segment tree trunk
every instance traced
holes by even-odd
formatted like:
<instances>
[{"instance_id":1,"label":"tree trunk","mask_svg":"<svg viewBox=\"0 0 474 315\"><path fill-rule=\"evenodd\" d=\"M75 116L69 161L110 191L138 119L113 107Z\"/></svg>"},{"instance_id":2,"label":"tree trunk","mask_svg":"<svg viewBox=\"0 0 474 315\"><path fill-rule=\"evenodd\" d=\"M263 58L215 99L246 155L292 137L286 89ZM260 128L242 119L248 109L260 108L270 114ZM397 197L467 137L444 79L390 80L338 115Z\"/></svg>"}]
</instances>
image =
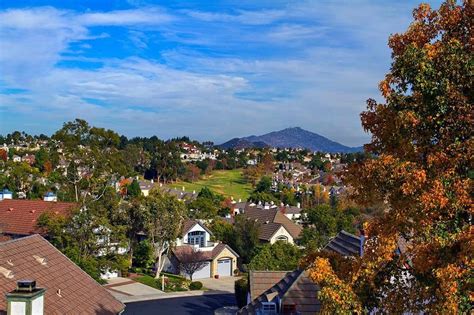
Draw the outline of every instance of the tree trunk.
<instances>
[{"instance_id":1,"label":"tree trunk","mask_svg":"<svg viewBox=\"0 0 474 315\"><path fill-rule=\"evenodd\" d=\"M163 255L165 255L166 254L169 247L168 245L164 244L160 246L159 246L155 244L155 249L156 261L156 265L155 263L156 270L155 279L158 279L163 268L164 262Z\"/></svg>"}]
</instances>

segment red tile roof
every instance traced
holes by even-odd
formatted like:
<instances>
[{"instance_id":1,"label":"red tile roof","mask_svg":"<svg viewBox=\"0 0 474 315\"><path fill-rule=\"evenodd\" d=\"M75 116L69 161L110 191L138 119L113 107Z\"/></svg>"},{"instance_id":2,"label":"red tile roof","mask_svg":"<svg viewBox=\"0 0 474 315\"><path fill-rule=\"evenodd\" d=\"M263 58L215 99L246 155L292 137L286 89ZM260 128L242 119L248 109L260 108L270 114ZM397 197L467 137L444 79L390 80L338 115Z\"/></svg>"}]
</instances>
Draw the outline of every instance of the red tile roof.
<instances>
[{"instance_id":1,"label":"red tile roof","mask_svg":"<svg viewBox=\"0 0 474 315\"><path fill-rule=\"evenodd\" d=\"M99 314L106 315L117 314L124 309L124 305L113 297L105 288L100 285L40 235L34 235L22 238L0 243L0 267L6 268L13 273L13 278L7 278L0 272L0 314L6 311L6 303L5 294L15 289L17 280L29 279L36 280L37 287L45 288L44 314Z\"/></svg>"},{"instance_id":2,"label":"red tile roof","mask_svg":"<svg viewBox=\"0 0 474 315\"><path fill-rule=\"evenodd\" d=\"M37 220L42 213L49 213L67 216L76 205L75 203L67 202L50 202L39 200L25 200L5 199L0 202L0 233L8 234L27 235L41 232L36 226Z\"/></svg>"}]
</instances>

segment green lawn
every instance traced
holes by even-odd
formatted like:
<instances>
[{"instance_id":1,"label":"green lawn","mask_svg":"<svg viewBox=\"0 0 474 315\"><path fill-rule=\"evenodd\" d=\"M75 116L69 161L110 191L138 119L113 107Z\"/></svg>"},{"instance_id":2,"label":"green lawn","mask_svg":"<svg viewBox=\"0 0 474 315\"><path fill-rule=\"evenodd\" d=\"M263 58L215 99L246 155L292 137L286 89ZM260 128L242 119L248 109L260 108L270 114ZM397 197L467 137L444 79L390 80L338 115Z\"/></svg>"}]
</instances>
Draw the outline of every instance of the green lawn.
<instances>
[{"instance_id":1,"label":"green lawn","mask_svg":"<svg viewBox=\"0 0 474 315\"><path fill-rule=\"evenodd\" d=\"M240 169L236 170L219 170L213 171L210 175L204 176L199 180L192 183L182 181L170 185L171 187L180 189L184 186L186 191L194 191L199 192L202 188L207 186L208 188L217 193L230 197L232 196L235 200L241 199L246 201L252 190L251 184L247 183Z\"/></svg>"}]
</instances>

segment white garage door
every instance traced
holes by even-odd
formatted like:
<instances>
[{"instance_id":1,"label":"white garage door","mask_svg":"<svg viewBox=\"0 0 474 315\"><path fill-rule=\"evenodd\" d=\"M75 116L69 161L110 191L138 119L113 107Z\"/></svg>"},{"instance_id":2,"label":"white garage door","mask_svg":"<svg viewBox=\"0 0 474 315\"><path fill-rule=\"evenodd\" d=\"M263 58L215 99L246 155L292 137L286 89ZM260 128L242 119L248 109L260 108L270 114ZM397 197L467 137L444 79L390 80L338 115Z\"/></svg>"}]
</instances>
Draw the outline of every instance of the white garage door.
<instances>
[{"instance_id":1,"label":"white garage door","mask_svg":"<svg viewBox=\"0 0 474 315\"><path fill-rule=\"evenodd\" d=\"M221 276L231 276L232 274L232 269L231 271L232 265L232 260L230 259L221 259L223 260L218 260L218 274Z\"/></svg>"},{"instance_id":2,"label":"white garage door","mask_svg":"<svg viewBox=\"0 0 474 315\"><path fill-rule=\"evenodd\" d=\"M211 270L210 266L210 262L207 262L205 266L201 269L197 271L193 274L193 280L196 279L210 278L210 274Z\"/></svg>"}]
</instances>

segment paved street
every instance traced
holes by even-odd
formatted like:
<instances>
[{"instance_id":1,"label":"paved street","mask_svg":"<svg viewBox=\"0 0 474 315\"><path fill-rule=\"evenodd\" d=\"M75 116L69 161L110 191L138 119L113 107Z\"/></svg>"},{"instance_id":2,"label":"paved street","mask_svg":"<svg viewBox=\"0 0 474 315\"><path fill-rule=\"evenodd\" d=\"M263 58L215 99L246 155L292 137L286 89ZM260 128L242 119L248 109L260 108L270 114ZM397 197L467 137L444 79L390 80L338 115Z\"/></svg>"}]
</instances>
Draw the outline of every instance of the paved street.
<instances>
[{"instance_id":1,"label":"paved street","mask_svg":"<svg viewBox=\"0 0 474 315\"><path fill-rule=\"evenodd\" d=\"M187 297L152 300L139 302L127 303L123 315L142 315L161 314L184 315L191 314L202 315L213 314L215 309L225 306L231 306L236 304L235 298L233 294L214 294L212 295L206 295Z\"/></svg>"}]
</instances>

